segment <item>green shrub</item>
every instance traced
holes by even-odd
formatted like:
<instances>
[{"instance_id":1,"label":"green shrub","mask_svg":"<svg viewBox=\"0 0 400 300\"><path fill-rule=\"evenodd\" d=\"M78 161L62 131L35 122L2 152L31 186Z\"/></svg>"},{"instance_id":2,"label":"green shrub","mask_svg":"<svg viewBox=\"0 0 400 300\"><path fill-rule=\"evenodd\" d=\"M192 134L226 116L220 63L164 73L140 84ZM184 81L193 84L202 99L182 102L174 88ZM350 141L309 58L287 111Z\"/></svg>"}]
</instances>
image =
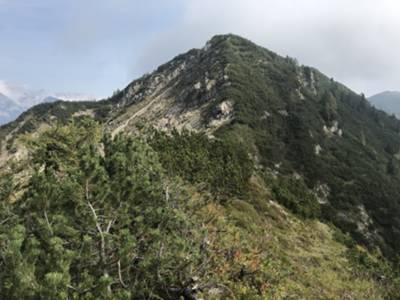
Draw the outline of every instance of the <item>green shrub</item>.
<instances>
[{"instance_id":1,"label":"green shrub","mask_svg":"<svg viewBox=\"0 0 400 300\"><path fill-rule=\"evenodd\" d=\"M276 200L296 214L301 216L305 218L314 218L319 217L320 213L320 206L314 194L310 191L302 180L290 177L288 178L281 178L275 181L272 187L273 196L274 196Z\"/></svg>"},{"instance_id":2,"label":"green shrub","mask_svg":"<svg viewBox=\"0 0 400 300\"><path fill-rule=\"evenodd\" d=\"M158 152L162 165L170 176L179 176L192 183L205 183L215 194L223 196L235 195L236 196L242 196L246 194L248 190L248 181L252 173L253 168L253 164L247 152L241 144L229 141L216 139L212 140L203 134L184 131L181 134L174 130L171 135L160 132L155 132L150 142L153 148Z\"/></svg>"}]
</instances>

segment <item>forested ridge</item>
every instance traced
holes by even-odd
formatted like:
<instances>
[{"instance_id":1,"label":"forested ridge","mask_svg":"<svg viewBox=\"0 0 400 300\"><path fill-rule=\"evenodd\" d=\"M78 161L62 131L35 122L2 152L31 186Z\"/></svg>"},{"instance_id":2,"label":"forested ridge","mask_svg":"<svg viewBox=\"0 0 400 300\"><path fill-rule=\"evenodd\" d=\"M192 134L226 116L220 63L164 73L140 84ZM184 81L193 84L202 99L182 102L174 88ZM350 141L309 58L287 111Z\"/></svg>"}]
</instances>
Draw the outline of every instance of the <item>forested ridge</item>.
<instances>
[{"instance_id":1,"label":"forested ridge","mask_svg":"<svg viewBox=\"0 0 400 300\"><path fill-rule=\"evenodd\" d=\"M215 36L203 49L191 50L137 80L104 101L79 103L59 102L40 105L28 111L14 122L0 128L1 147L0 168L0 299L352 299L399 299L400 172L400 121L372 107L366 99L312 68L299 65L295 59L280 56L235 35Z\"/></svg>"}]
</instances>

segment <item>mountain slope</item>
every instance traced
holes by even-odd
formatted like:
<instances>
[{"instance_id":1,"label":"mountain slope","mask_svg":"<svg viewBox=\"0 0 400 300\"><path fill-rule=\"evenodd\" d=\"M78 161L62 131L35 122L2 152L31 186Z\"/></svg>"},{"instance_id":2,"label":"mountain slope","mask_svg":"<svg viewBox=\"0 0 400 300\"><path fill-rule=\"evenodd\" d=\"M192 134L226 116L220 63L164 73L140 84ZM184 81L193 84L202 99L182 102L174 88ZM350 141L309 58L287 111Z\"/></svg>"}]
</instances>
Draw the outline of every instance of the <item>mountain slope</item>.
<instances>
[{"instance_id":1,"label":"mountain slope","mask_svg":"<svg viewBox=\"0 0 400 300\"><path fill-rule=\"evenodd\" d=\"M131 193L140 193L140 188L131 190L133 184L124 180L139 180L137 175L122 176L120 181L114 183L114 173L131 174L130 163L139 165L139 170L151 170L160 164L168 179L181 178L192 192L188 198L193 200L197 192L206 197L210 193L212 199L210 205L217 204L219 208L215 213L223 220L231 218L228 225L250 228L249 232L281 225L263 217L272 212L276 201L291 211L280 213L305 230L313 230L314 225L308 226L307 219L318 219L326 223L332 223L350 236L338 235L341 246L334 241L332 232L320 231L322 236L313 247L312 236L307 235L304 249L295 248L284 256L304 273L316 266L315 274L321 274L320 266L326 263L325 257L337 252L340 263L329 264L332 270L344 267L351 261L344 253L355 253L356 266L363 265L367 270L360 273L379 291L381 284L373 275L386 276L377 265L386 257L394 262L400 247L400 176L399 172L400 146L400 121L372 107L366 99L310 67L300 66L294 59L282 57L234 34L213 37L204 48L190 50L132 83L111 98L96 102L69 102L61 101L39 105L22 114L17 120L0 128L1 148L0 162L6 170L13 157L29 166L18 177L19 190L11 195L16 203L34 199L36 190L25 193L24 185L37 188L37 194L45 193L29 179L29 171L43 174L56 183L49 193L56 203L76 187L78 204L84 197L84 178L96 181L92 186L103 185L116 193L123 182ZM247 277L246 268L236 270L233 241L228 240L232 261L225 264L217 259L222 268L206 269L213 274L220 270L218 281L234 282L244 279L243 292L248 298L255 289L263 295L263 281L278 287L265 278L269 273L264 270ZM62 127L73 119L84 124L87 117L100 123L102 132L109 134L100 142L99 137L79 138L86 128ZM285 275L292 293L315 298L318 292L293 275ZM147 146L136 146L144 153L136 157L123 140L123 136L139 136L146 140ZM75 210L53 207L55 213L67 218L66 222L75 228L80 205ZM355 269L331 275L340 277L340 284L332 293L337 296L348 275L355 287L357 275ZM297 243L301 236L296 236L294 241L282 241L286 226L273 253L281 253L281 249ZM39 232L41 224L50 228L40 208L32 204L39 219L36 225ZM172 203L172 216L193 215L196 209L176 212ZM124 246L118 244L123 227L119 227L112 240L116 248ZM93 168L102 175L85 177L83 168ZM116 260L112 260L108 274L118 277ZM57 181L64 184L66 194L58 199ZM265 243L260 243L245 252L265 251ZM142 158L156 156L155 162L142 167ZM99 203L112 216L111 207L116 203ZM120 157L107 150L107 143L113 144ZM207 221L207 212L193 228L198 228ZM40 144L40 154L33 154L30 146ZM217 240L230 237L240 241L240 233L232 236L217 236ZM252 180L258 183L258 193L252 194ZM312 250L317 252L314 258L300 256ZM354 240L366 247L373 255L349 241ZM345 298L352 287L346 287L339 298ZM128 206L134 216L138 210L129 201ZM144 187L148 187L154 175L146 177ZM23 220L30 214L22 205ZM80 240L74 236L69 242L79 244ZM49 136L45 135L49 128L57 128ZM193 235L198 236L199 230L188 229ZM365 294L354 294L354 298L364 298ZM252 235L247 232L242 236L250 240ZM362 293L364 281L356 289ZM45 138L36 142L42 131ZM87 165L82 156L93 162ZM42 171L48 164L50 173ZM183 228L172 224L177 232ZM109 165L103 159L112 161L115 165ZM385 297L377 291L377 299ZM277 270L285 269L278 262ZM43 277L48 268L39 272ZM214 253L224 246L217 245ZM191 254L189 245L183 244ZM158 187L165 189L165 182ZM279 236L275 231L271 238Z\"/></svg>"},{"instance_id":2,"label":"mountain slope","mask_svg":"<svg viewBox=\"0 0 400 300\"><path fill-rule=\"evenodd\" d=\"M400 92L394 91L387 91L375 95L368 98L369 101L376 107L383 110L389 114L394 114L398 119L400 116Z\"/></svg>"},{"instance_id":3,"label":"mountain slope","mask_svg":"<svg viewBox=\"0 0 400 300\"><path fill-rule=\"evenodd\" d=\"M211 140L200 134L166 135L145 136L147 140L121 135L113 139L108 135L99 134L101 129L89 119L83 119L73 124L48 130L31 142L30 160L18 165L11 165L9 170L0 174L0 296L5 299L200 299L281 299L294 298L317 299L396 299L398 292L390 266L382 257L370 254L338 230L318 221L297 217L277 203L261 177L257 174L242 172L240 178L246 177L245 193L238 193L231 179L249 162L244 159L232 161L239 152L218 140ZM180 172L174 172L173 160L165 161L165 152L169 152L171 144L183 150L174 154L179 157ZM24 180L21 174L30 170L32 175ZM210 185L214 180L226 184ZM186 166L193 169L186 175ZM192 177L201 179L197 184Z\"/></svg>"},{"instance_id":4,"label":"mountain slope","mask_svg":"<svg viewBox=\"0 0 400 300\"><path fill-rule=\"evenodd\" d=\"M400 194L398 168L400 155L399 121L371 107L366 99L311 68L298 65L294 59L280 57L276 54L237 36L215 36L203 49L196 49L175 58L152 73L135 81L118 94L109 99L93 103L72 103L60 102L40 106L29 111L15 122L3 127L1 133L10 144L15 136L21 133L34 130L44 123L65 122L71 115L91 115L105 124L105 128L114 134L123 132L132 133L137 132L137 125L145 123L160 129L184 128L206 132L224 139L231 139L244 143L259 166L270 172L286 176L302 177L310 190L322 192L326 199L320 199L323 219L331 221L344 230L350 232L360 241L372 247L378 247L391 257L400 246L397 241L400 237L400 206L397 199Z\"/></svg>"}]
</instances>

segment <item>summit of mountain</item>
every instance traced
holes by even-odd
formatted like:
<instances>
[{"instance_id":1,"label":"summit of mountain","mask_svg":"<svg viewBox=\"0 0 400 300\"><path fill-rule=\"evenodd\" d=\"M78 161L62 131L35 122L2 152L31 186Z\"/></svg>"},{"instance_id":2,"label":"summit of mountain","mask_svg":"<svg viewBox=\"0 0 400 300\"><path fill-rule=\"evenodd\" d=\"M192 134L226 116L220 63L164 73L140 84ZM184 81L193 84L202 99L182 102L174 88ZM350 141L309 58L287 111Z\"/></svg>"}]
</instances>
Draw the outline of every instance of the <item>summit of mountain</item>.
<instances>
[{"instance_id":1,"label":"summit of mountain","mask_svg":"<svg viewBox=\"0 0 400 300\"><path fill-rule=\"evenodd\" d=\"M303 181L307 188L316 195L318 203L307 203L300 199L288 199L281 195L283 203L300 213L311 216L317 213L322 220L333 223L344 231L349 233L358 241L391 257L399 251L400 227L400 175L398 171L400 162L400 121L371 106L364 96L356 93L313 68L300 65L295 59L280 56L241 37L231 34L214 36L202 49L193 49L176 57L133 82L110 98L95 102L75 102L59 101L41 104L25 112L15 121L0 128L3 161L25 152L17 137L39 131L55 124L66 123L72 118L89 116L102 124L103 128L114 136L120 133L137 134L143 124L163 131L184 130L203 132L208 136L222 140L233 141L244 146L257 167L269 176L290 180L297 179Z\"/></svg>"}]
</instances>

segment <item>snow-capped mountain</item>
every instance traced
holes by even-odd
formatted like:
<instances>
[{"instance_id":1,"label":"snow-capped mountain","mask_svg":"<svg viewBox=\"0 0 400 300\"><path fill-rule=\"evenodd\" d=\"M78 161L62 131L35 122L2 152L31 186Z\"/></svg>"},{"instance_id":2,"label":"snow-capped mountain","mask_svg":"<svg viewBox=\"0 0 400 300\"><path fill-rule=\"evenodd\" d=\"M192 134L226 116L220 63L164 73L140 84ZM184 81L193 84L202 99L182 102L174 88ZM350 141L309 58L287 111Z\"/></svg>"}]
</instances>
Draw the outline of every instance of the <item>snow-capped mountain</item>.
<instances>
[{"instance_id":1,"label":"snow-capped mountain","mask_svg":"<svg viewBox=\"0 0 400 300\"><path fill-rule=\"evenodd\" d=\"M40 103L47 102L51 102L59 100L70 101L89 101L96 100L95 96L82 93L64 93L54 92L43 89L31 89L26 86L13 84L0 80L0 125L1 125L14 120L20 114L31 107Z\"/></svg>"}]
</instances>

